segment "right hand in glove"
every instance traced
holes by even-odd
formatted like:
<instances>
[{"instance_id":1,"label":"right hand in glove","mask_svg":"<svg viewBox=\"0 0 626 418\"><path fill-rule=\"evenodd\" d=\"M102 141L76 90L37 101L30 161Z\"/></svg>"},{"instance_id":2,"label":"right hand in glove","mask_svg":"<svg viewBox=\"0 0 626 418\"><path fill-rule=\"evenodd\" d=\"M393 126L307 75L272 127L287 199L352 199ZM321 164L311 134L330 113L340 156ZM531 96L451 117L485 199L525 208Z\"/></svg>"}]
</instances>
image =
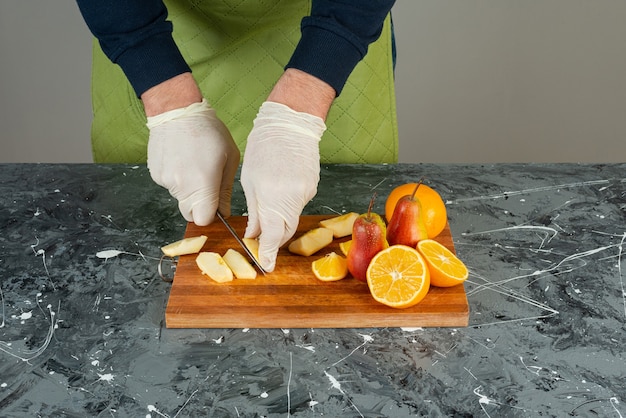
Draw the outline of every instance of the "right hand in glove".
<instances>
[{"instance_id":1,"label":"right hand in glove","mask_svg":"<svg viewBox=\"0 0 626 418\"><path fill-rule=\"evenodd\" d=\"M326 126L321 118L302 112L297 112L282 104L271 102L264 102L254 122L254 126L248 138L241 174L241 181L246 198L249 216L245 237L259 237L259 260L263 268L269 272L274 270L278 251L295 233L303 208L316 195L320 169L319 143Z\"/></svg>"},{"instance_id":2,"label":"right hand in glove","mask_svg":"<svg viewBox=\"0 0 626 418\"><path fill-rule=\"evenodd\" d=\"M213 222L217 209L225 216L230 216L232 187L240 159L240 153L229 131L204 99L201 103L195 103L184 108L172 110L148 118L147 125L150 132L147 152L148 156L147 163L152 179L161 186L166 188L173 197L177 199L180 212L187 221L203 226Z\"/></svg>"}]
</instances>

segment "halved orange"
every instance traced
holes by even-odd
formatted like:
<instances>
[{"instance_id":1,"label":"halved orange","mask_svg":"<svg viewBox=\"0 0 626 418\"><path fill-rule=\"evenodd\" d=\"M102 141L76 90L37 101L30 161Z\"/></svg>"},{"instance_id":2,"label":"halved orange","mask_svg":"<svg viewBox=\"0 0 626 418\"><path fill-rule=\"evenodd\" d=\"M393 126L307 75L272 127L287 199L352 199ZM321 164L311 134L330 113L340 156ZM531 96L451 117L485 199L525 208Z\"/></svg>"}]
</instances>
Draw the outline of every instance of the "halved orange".
<instances>
[{"instance_id":1,"label":"halved orange","mask_svg":"<svg viewBox=\"0 0 626 418\"><path fill-rule=\"evenodd\" d=\"M424 259L416 249L405 245L392 245L376 254L372 259L367 270L367 281L371 294L376 301L394 308L407 308L417 304L427 295L430 285L430 276L428 268Z\"/></svg>"},{"instance_id":2,"label":"halved orange","mask_svg":"<svg viewBox=\"0 0 626 418\"><path fill-rule=\"evenodd\" d=\"M468 277L469 273L467 267L458 257L442 244L432 239L418 241L417 249L424 258L430 271L431 281L431 285L439 287L451 287L463 283Z\"/></svg>"},{"instance_id":3,"label":"halved orange","mask_svg":"<svg viewBox=\"0 0 626 418\"><path fill-rule=\"evenodd\" d=\"M319 280L326 281L335 281L340 280L346 277L348 273L347 261L346 258L333 252L332 252L312 262L312 270L314 274Z\"/></svg>"}]
</instances>

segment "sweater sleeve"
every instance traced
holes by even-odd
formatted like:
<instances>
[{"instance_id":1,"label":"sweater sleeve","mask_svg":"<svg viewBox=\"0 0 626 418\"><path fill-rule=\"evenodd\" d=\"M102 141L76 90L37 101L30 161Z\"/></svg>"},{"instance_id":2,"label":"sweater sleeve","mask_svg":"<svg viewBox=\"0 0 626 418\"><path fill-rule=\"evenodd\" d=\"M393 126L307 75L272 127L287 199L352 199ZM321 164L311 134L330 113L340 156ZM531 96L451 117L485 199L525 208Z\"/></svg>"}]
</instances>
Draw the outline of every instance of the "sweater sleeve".
<instances>
[{"instance_id":1,"label":"sweater sleeve","mask_svg":"<svg viewBox=\"0 0 626 418\"><path fill-rule=\"evenodd\" d=\"M384 21L396 0L313 0L311 14L303 19L301 25L301 38L286 68L296 68L314 76L330 84L339 95L350 75L360 60L366 55L369 45L380 37Z\"/></svg>"},{"instance_id":2,"label":"sweater sleeve","mask_svg":"<svg viewBox=\"0 0 626 418\"><path fill-rule=\"evenodd\" d=\"M172 35L172 23L167 20L167 9L161 0L76 0L79 8L88 27L99 43L106 56L121 67L136 93L139 96L150 88L177 75L191 71L174 41Z\"/></svg>"}]
</instances>

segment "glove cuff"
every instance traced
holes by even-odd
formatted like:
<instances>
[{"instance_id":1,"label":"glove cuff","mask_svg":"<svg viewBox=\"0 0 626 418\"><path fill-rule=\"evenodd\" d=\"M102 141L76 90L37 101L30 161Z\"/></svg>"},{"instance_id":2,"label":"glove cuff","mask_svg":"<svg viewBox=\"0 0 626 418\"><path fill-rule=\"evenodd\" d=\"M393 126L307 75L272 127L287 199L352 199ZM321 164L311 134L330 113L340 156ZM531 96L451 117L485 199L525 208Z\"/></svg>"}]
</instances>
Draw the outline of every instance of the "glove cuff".
<instances>
[{"instance_id":1,"label":"glove cuff","mask_svg":"<svg viewBox=\"0 0 626 418\"><path fill-rule=\"evenodd\" d=\"M294 110L288 106L281 103L266 101L261 106L255 120L255 124L264 120L271 123L285 123L290 126L297 126L303 129L307 129L309 134L320 139L326 128L325 122L322 118L303 112L299 112Z\"/></svg>"},{"instance_id":2,"label":"glove cuff","mask_svg":"<svg viewBox=\"0 0 626 418\"><path fill-rule=\"evenodd\" d=\"M212 110L207 100L203 98L202 102L194 103L186 107L168 111L152 117L148 117L146 125L150 129L167 122L192 115Z\"/></svg>"}]
</instances>

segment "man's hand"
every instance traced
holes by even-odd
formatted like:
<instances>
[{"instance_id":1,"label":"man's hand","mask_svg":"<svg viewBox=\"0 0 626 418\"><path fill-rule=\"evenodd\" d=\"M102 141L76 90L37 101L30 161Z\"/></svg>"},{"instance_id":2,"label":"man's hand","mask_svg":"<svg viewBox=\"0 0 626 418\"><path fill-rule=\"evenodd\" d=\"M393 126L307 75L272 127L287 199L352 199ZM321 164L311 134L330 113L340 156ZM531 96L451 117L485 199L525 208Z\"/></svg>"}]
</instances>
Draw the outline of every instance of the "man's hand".
<instances>
[{"instance_id":1,"label":"man's hand","mask_svg":"<svg viewBox=\"0 0 626 418\"><path fill-rule=\"evenodd\" d=\"M300 215L305 206L316 195L320 169L319 142L326 127L324 121L336 94L335 90L322 80L296 69L287 69L272 90L267 101L261 107L247 142L241 174L241 181L247 202L249 217L245 237L259 237L259 261L267 272L274 271L278 249L291 238L297 229Z\"/></svg>"},{"instance_id":2,"label":"man's hand","mask_svg":"<svg viewBox=\"0 0 626 418\"><path fill-rule=\"evenodd\" d=\"M178 200L180 212L187 221L203 226L212 222L218 209L225 216L230 215L232 187L240 159L240 153L228 129L216 115L214 110L204 101L149 117L147 125L150 131L148 147L148 166L152 179L158 184L168 189L171 195Z\"/></svg>"},{"instance_id":3,"label":"man's hand","mask_svg":"<svg viewBox=\"0 0 626 418\"><path fill-rule=\"evenodd\" d=\"M281 103L265 102L261 107L248 138L241 175L241 181L247 202L249 219L245 233L246 237L259 237L259 262L266 271L270 272L274 270L278 250L296 231L301 213L304 207L316 194L320 171L319 142L326 127L322 119L305 113L296 112Z\"/></svg>"}]
</instances>

